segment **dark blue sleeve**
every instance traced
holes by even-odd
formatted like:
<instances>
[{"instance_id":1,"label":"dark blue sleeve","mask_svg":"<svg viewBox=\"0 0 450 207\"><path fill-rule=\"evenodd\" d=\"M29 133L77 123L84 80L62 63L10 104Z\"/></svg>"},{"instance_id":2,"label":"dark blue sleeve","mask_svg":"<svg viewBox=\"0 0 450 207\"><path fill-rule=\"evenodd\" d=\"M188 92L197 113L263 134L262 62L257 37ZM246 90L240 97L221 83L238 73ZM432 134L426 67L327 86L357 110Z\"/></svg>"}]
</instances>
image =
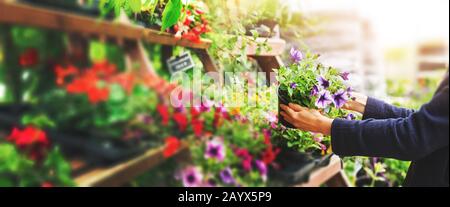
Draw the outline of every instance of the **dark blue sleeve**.
<instances>
[{"instance_id":1,"label":"dark blue sleeve","mask_svg":"<svg viewBox=\"0 0 450 207\"><path fill-rule=\"evenodd\" d=\"M419 110L404 118L394 118L379 120L373 119L369 119L362 121L352 121L336 119L333 123L331 132L332 146L334 153L341 156L363 156L393 158L412 161L422 158L435 151L440 148L448 146L449 140L449 91L448 86L437 93L433 99Z\"/></svg>"},{"instance_id":2,"label":"dark blue sleeve","mask_svg":"<svg viewBox=\"0 0 450 207\"><path fill-rule=\"evenodd\" d=\"M367 101L366 107L363 116L363 120L370 119L380 119L399 118L403 118L407 117L413 113L414 113L414 110L401 108L388 104L384 102L371 97L369 97Z\"/></svg>"}]
</instances>

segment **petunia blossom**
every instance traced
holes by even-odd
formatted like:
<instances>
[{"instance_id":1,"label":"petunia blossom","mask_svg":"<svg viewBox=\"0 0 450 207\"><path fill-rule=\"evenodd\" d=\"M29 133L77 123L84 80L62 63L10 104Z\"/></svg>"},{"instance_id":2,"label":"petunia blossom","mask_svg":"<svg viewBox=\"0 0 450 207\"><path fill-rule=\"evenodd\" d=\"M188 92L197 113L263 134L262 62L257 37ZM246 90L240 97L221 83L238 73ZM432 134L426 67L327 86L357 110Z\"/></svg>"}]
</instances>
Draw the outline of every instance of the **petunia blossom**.
<instances>
[{"instance_id":1,"label":"petunia blossom","mask_svg":"<svg viewBox=\"0 0 450 207\"><path fill-rule=\"evenodd\" d=\"M222 139L220 138L214 138L214 139L208 142L207 143L205 154L205 158L210 159L215 159L219 161L223 161L225 157L226 152L224 144Z\"/></svg>"},{"instance_id":2,"label":"petunia blossom","mask_svg":"<svg viewBox=\"0 0 450 207\"><path fill-rule=\"evenodd\" d=\"M332 103L332 98L330 92L326 90L323 90L323 91L319 93L319 96L316 101L315 106L318 108L323 109L327 107L328 105Z\"/></svg>"},{"instance_id":3,"label":"petunia blossom","mask_svg":"<svg viewBox=\"0 0 450 207\"><path fill-rule=\"evenodd\" d=\"M267 166L264 162L260 160L256 160L255 163L255 165L263 179L263 180L267 180L267 175L268 171Z\"/></svg>"},{"instance_id":4,"label":"petunia blossom","mask_svg":"<svg viewBox=\"0 0 450 207\"><path fill-rule=\"evenodd\" d=\"M349 113L345 118L348 120L355 120L356 118L356 117L353 113Z\"/></svg>"},{"instance_id":5,"label":"petunia blossom","mask_svg":"<svg viewBox=\"0 0 450 207\"><path fill-rule=\"evenodd\" d=\"M349 79L349 77L350 73L348 72L342 72L344 73L340 73L341 78L346 81L350 80Z\"/></svg>"},{"instance_id":6,"label":"petunia blossom","mask_svg":"<svg viewBox=\"0 0 450 207\"><path fill-rule=\"evenodd\" d=\"M231 168L228 167L226 168L220 172L220 177L223 183L228 184L226 185L231 185L235 184L235 180L232 174L232 172Z\"/></svg>"},{"instance_id":7,"label":"petunia blossom","mask_svg":"<svg viewBox=\"0 0 450 207\"><path fill-rule=\"evenodd\" d=\"M186 168L181 172L181 178L183 182L184 187L198 187L202 186L202 182L203 176L199 169L197 167L191 166Z\"/></svg>"},{"instance_id":8,"label":"petunia blossom","mask_svg":"<svg viewBox=\"0 0 450 207\"><path fill-rule=\"evenodd\" d=\"M345 104L347 101L348 100L346 91L345 91L341 89L342 90L338 90L334 95L333 93L332 99L333 97L333 102L336 108L342 108Z\"/></svg>"},{"instance_id":9,"label":"petunia blossom","mask_svg":"<svg viewBox=\"0 0 450 207\"><path fill-rule=\"evenodd\" d=\"M315 96L319 93L319 89L315 84L311 90L310 94L311 96Z\"/></svg>"},{"instance_id":10,"label":"petunia blossom","mask_svg":"<svg viewBox=\"0 0 450 207\"><path fill-rule=\"evenodd\" d=\"M303 55L301 51L296 49L293 47L292 49L291 47L290 54L291 58L293 62L297 63L303 60Z\"/></svg>"},{"instance_id":11,"label":"petunia blossom","mask_svg":"<svg viewBox=\"0 0 450 207\"><path fill-rule=\"evenodd\" d=\"M318 78L317 76L317 80L318 82L320 87L324 89L325 89L329 88L330 84L330 81L326 79L324 78L326 77L320 76Z\"/></svg>"},{"instance_id":12,"label":"petunia blossom","mask_svg":"<svg viewBox=\"0 0 450 207\"><path fill-rule=\"evenodd\" d=\"M298 86L298 84L296 83L291 83L290 86L291 89L296 89Z\"/></svg>"}]
</instances>

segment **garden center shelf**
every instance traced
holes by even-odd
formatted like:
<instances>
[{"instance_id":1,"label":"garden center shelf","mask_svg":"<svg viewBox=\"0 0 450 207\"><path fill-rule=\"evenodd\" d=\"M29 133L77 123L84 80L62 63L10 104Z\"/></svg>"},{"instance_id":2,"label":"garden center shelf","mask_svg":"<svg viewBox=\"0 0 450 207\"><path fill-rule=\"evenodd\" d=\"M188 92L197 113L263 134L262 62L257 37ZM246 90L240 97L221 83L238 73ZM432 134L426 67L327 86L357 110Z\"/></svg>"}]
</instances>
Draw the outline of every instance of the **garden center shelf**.
<instances>
[{"instance_id":1,"label":"garden center shelf","mask_svg":"<svg viewBox=\"0 0 450 207\"><path fill-rule=\"evenodd\" d=\"M128 40L142 40L151 43L166 45L178 46L196 49L207 49L211 44L210 40L203 40L199 43L195 43L185 39L177 39L174 35L146 28L125 23L107 21L81 15L75 14L43 8L38 8L33 6L17 3L12 0L0 0L0 23L24 25L63 31L70 33L80 33L87 36L102 37L106 37L107 39Z\"/></svg>"},{"instance_id":2,"label":"garden center shelf","mask_svg":"<svg viewBox=\"0 0 450 207\"><path fill-rule=\"evenodd\" d=\"M163 155L164 146L156 149L151 149L138 156L113 166L105 167L94 167L88 170L84 173L74 178L77 186L84 187L108 187L121 186L128 183L138 176L148 171L152 168L160 164L166 160ZM188 145L186 142L182 142L181 146L176 153L175 156L183 154L188 149ZM73 161L72 164L73 168L76 168L80 166L80 161Z\"/></svg>"}]
</instances>

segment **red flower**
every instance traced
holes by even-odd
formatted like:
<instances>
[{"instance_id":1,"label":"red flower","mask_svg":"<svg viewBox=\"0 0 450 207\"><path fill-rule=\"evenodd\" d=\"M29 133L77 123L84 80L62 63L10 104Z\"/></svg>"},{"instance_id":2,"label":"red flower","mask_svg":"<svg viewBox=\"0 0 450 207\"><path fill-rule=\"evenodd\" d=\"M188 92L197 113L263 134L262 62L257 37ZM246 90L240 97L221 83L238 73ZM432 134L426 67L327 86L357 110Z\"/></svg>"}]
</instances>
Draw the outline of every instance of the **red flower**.
<instances>
[{"instance_id":1,"label":"red flower","mask_svg":"<svg viewBox=\"0 0 450 207\"><path fill-rule=\"evenodd\" d=\"M264 129L263 132L264 138L264 142L267 146L265 151L263 152L262 157L262 161L267 165L271 164L276 158L277 154L278 155L280 151L279 147L274 150L273 145L271 141L271 131L266 129Z\"/></svg>"},{"instance_id":2,"label":"red flower","mask_svg":"<svg viewBox=\"0 0 450 207\"><path fill-rule=\"evenodd\" d=\"M96 74L97 76L104 77L109 77L115 74L116 72L116 66L113 64L111 64L107 61L102 61L94 63L90 70Z\"/></svg>"},{"instance_id":3,"label":"red flower","mask_svg":"<svg viewBox=\"0 0 450 207\"><path fill-rule=\"evenodd\" d=\"M87 93L89 101L93 104L98 104L96 103L107 101L109 98L109 89L105 87L106 88L99 88L93 87L89 89L88 89Z\"/></svg>"},{"instance_id":4,"label":"red flower","mask_svg":"<svg viewBox=\"0 0 450 207\"><path fill-rule=\"evenodd\" d=\"M180 140L175 137L172 136L165 139L165 148L163 152L163 156L166 158L168 158L174 155L178 150L181 144Z\"/></svg>"},{"instance_id":5,"label":"red flower","mask_svg":"<svg viewBox=\"0 0 450 207\"><path fill-rule=\"evenodd\" d=\"M31 67L36 65L37 63L38 65L39 58L39 54L36 48L29 48L23 52L19 57L19 65L23 67Z\"/></svg>"},{"instance_id":6,"label":"red flower","mask_svg":"<svg viewBox=\"0 0 450 207\"><path fill-rule=\"evenodd\" d=\"M157 106L157 110L159 114L160 115L162 120L162 124L163 126L167 126L169 122L169 110L167 106L162 104L160 104Z\"/></svg>"},{"instance_id":7,"label":"red flower","mask_svg":"<svg viewBox=\"0 0 450 207\"><path fill-rule=\"evenodd\" d=\"M106 81L116 71L115 66L106 62L103 62L94 64L92 68L88 69L79 75L78 69L70 65L67 69L65 69L59 66L56 67L55 71L57 78L57 85L64 85L65 79L68 76L73 75L77 75L72 82L66 85L66 89L68 93L75 94L86 94L90 103L95 104L100 102L107 101L109 97L109 88L106 86L101 88L97 86L100 81Z\"/></svg>"},{"instance_id":8,"label":"red flower","mask_svg":"<svg viewBox=\"0 0 450 207\"><path fill-rule=\"evenodd\" d=\"M235 155L242 159L242 166L245 171L250 171L252 167L251 164L253 158L247 149L239 149L235 150Z\"/></svg>"},{"instance_id":9,"label":"red flower","mask_svg":"<svg viewBox=\"0 0 450 207\"><path fill-rule=\"evenodd\" d=\"M35 160L39 160L43 157L45 152L49 147L50 143L45 132L39 129L34 128L29 126L23 130L18 129L14 128L10 135L8 136L7 140L15 144L19 149L24 150L29 154L30 158Z\"/></svg>"},{"instance_id":10,"label":"red flower","mask_svg":"<svg viewBox=\"0 0 450 207\"><path fill-rule=\"evenodd\" d=\"M191 107L190 113L191 112L192 119L197 119L201 114L200 109L197 107Z\"/></svg>"},{"instance_id":11,"label":"red flower","mask_svg":"<svg viewBox=\"0 0 450 207\"><path fill-rule=\"evenodd\" d=\"M190 31L182 35L182 38L185 39L186 39L192 42L196 43L200 43L201 41L200 36L196 34L192 31Z\"/></svg>"},{"instance_id":12,"label":"red flower","mask_svg":"<svg viewBox=\"0 0 450 207\"><path fill-rule=\"evenodd\" d=\"M191 122L194 133L197 137L201 137L203 133L204 121L202 120L197 119L193 119Z\"/></svg>"},{"instance_id":13,"label":"red flower","mask_svg":"<svg viewBox=\"0 0 450 207\"><path fill-rule=\"evenodd\" d=\"M262 161L267 165L271 164L276 158L280 151L280 149L278 148L274 150L273 149L272 147L268 148L263 152L262 157Z\"/></svg>"},{"instance_id":14,"label":"red flower","mask_svg":"<svg viewBox=\"0 0 450 207\"><path fill-rule=\"evenodd\" d=\"M43 182L41 185L41 187L46 188L50 188L55 186L50 182Z\"/></svg>"},{"instance_id":15,"label":"red flower","mask_svg":"<svg viewBox=\"0 0 450 207\"><path fill-rule=\"evenodd\" d=\"M59 85L64 85L66 77L78 74L79 73L79 69L71 65L66 68L64 68L58 65L58 66L55 67L55 71L56 77L57 78L56 83Z\"/></svg>"},{"instance_id":16,"label":"red flower","mask_svg":"<svg viewBox=\"0 0 450 207\"><path fill-rule=\"evenodd\" d=\"M184 132L186 129L188 124L188 120L186 116L183 112L178 112L174 114L173 117L179 128L179 131Z\"/></svg>"}]
</instances>

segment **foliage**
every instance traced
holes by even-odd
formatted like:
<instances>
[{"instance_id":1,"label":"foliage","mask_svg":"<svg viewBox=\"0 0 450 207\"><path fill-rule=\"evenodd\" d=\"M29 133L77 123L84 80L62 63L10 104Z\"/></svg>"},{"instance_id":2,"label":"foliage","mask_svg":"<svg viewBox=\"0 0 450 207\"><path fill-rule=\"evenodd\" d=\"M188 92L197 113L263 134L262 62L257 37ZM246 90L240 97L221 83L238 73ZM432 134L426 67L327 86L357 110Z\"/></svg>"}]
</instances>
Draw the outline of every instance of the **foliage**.
<instances>
[{"instance_id":1,"label":"foliage","mask_svg":"<svg viewBox=\"0 0 450 207\"><path fill-rule=\"evenodd\" d=\"M333 118L347 118L348 113L341 108L351 97L351 89L345 85L346 77L346 73L340 73L336 68L330 67L326 67L318 61L319 56L307 53L305 57L298 51L292 48L291 53L294 64L281 67L278 71L277 79L279 83L278 95L280 100L285 104L290 103L294 103L308 108L321 110L327 116ZM322 150L322 154L329 149L330 143L330 136L323 136L319 134L313 134L308 132L304 132L294 129L287 129L281 125L278 135L288 141L288 146L295 147L301 151Z\"/></svg>"},{"instance_id":2,"label":"foliage","mask_svg":"<svg viewBox=\"0 0 450 207\"><path fill-rule=\"evenodd\" d=\"M28 127L28 128L21 132L15 128L7 140L0 140L0 186L5 187L34 187L69 186L73 186L74 184L71 178L71 169L70 164L65 161L57 147L50 149L45 145L39 145L38 139L42 142L48 142L45 133L36 129ZM44 136L38 138L36 134L40 134ZM36 152L44 153L38 156Z\"/></svg>"}]
</instances>

